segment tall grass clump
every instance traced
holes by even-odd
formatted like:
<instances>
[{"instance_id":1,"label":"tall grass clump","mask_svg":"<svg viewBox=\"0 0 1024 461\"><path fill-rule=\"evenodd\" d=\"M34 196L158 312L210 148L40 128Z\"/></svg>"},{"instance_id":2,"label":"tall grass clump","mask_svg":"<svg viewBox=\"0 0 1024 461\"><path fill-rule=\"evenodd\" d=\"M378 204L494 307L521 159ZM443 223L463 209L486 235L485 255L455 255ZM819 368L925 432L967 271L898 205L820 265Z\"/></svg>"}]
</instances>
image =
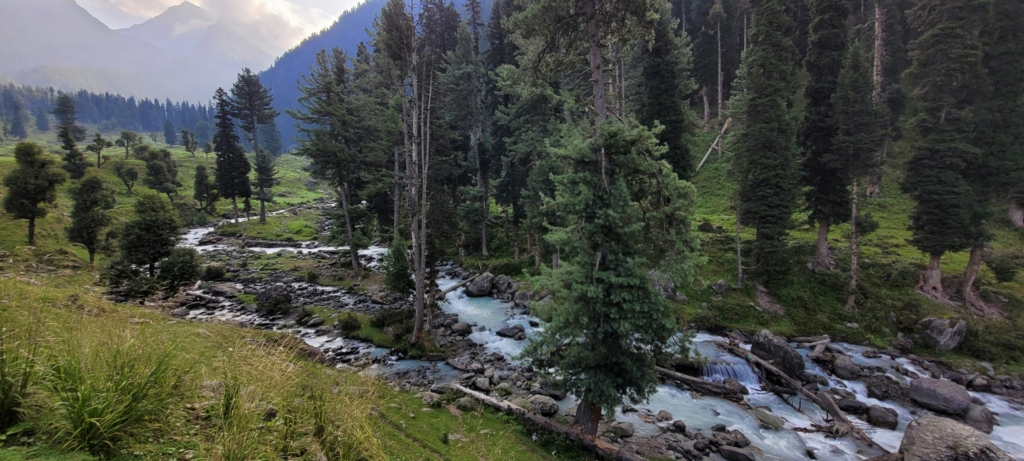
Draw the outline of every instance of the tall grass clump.
<instances>
[{"instance_id":1,"label":"tall grass clump","mask_svg":"<svg viewBox=\"0 0 1024 461\"><path fill-rule=\"evenodd\" d=\"M3 312L0 316L0 433L4 433L9 429L22 421L28 396L34 390L39 378L38 360L39 343L34 335L24 330L15 330L9 327L6 316Z\"/></svg>"},{"instance_id":2,"label":"tall grass clump","mask_svg":"<svg viewBox=\"0 0 1024 461\"><path fill-rule=\"evenodd\" d=\"M129 337L126 341L104 341L98 344L78 343L69 345L55 356L49 379L56 402L59 430L57 438L66 440L65 447L86 450L94 454L102 455L115 452L119 445L141 432L149 422L159 421L169 408L174 398L179 379L183 372L174 363L174 347L155 348Z\"/></svg>"}]
</instances>

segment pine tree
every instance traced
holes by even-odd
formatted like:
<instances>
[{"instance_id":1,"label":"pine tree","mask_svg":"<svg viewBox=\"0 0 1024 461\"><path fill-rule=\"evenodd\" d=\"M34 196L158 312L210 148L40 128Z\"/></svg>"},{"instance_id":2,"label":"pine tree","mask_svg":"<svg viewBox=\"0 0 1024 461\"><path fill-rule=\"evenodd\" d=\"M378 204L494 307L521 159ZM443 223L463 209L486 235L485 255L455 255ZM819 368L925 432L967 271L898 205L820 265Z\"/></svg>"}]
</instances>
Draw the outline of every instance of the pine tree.
<instances>
[{"instance_id":1,"label":"pine tree","mask_svg":"<svg viewBox=\"0 0 1024 461\"><path fill-rule=\"evenodd\" d=\"M987 78L982 63L982 52L979 36L984 0L953 0L940 3L918 0L909 14L911 23L922 35L912 43L911 64L904 77L911 85L911 94L920 110L911 123L917 134L917 140L911 147L913 154L908 164L903 188L917 203L911 214L912 245L930 256L929 266L920 283L919 290L937 299L946 299L941 282L941 258L943 254L971 248L986 239L981 224L984 203L974 192L965 175L965 169L981 152L971 143L978 127L975 104L984 93Z\"/></svg>"},{"instance_id":2,"label":"pine tree","mask_svg":"<svg viewBox=\"0 0 1024 461\"><path fill-rule=\"evenodd\" d=\"M71 213L71 224L66 230L69 241L83 245L88 251L90 264L94 263L95 253L101 243L101 231L111 224L111 219L107 212L116 205L116 199L113 189L107 186L98 174L88 174L76 184L70 191L74 202Z\"/></svg>"},{"instance_id":3,"label":"pine tree","mask_svg":"<svg viewBox=\"0 0 1024 461\"><path fill-rule=\"evenodd\" d=\"M658 22L655 27L653 42L642 40L636 45L637 53L635 60L640 63L641 69L636 82L630 85L635 88L632 100L638 121L652 129L656 122L665 127L656 137L669 148L664 158L680 178L689 179L693 171L694 163L689 146L695 131L696 121L693 114L688 108L687 96L694 91L696 86L691 77L693 61L687 34L677 35L677 20L672 17L669 4L663 1Z\"/></svg>"},{"instance_id":4,"label":"pine tree","mask_svg":"<svg viewBox=\"0 0 1024 461\"><path fill-rule=\"evenodd\" d=\"M104 149L113 147L114 143L103 137L101 133L97 132L94 137L93 142L85 148L86 151L94 153L96 156L96 167L100 169L105 161L102 155Z\"/></svg>"},{"instance_id":5,"label":"pine tree","mask_svg":"<svg viewBox=\"0 0 1024 461\"><path fill-rule=\"evenodd\" d=\"M832 139L832 152L824 160L835 167L842 175L842 181L853 185L849 194L851 206L851 224L850 241L851 259L849 293L846 308L855 307L859 258L858 198L859 180L874 170L877 163L877 151L882 142L883 115L872 97L873 80L863 48L855 41L845 54L836 92L832 97L834 123L837 128L836 136Z\"/></svg>"},{"instance_id":6,"label":"pine tree","mask_svg":"<svg viewBox=\"0 0 1024 461\"><path fill-rule=\"evenodd\" d=\"M229 99L227 93L219 87L215 94L214 99L216 106L216 132L214 136L214 150L216 154L216 177L219 191L222 197L231 199L233 211L236 222L238 218L238 210L237 199L251 197L251 188L248 176L251 167L239 143L239 139L235 132L235 127Z\"/></svg>"},{"instance_id":7,"label":"pine tree","mask_svg":"<svg viewBox=\"0 0 1024 461\"><path fill-rule=\"evenodd\" d=\"M796 49L793 44L793 23L786 15L780 0L765 0L755 7L749 33L750 47L744 54L741 74L743 81L742 92L734 108L738 112L741 128L735 135L736 168L739 178L739 218L741 223L756 230L753 260L756 267L768 281L784 277L790 269L785 239L792 224L790 218L797 204L798 166L795 143L795 128L790 113L796 88Z\"/></svg>"},{"instance_id":8,"label":"pine tree","mask_svg":"<svg viewBox=\"0 0 1024 461\"><path fill-rule=\"evenodd\" d=\"M201 165L197 165L195 171L194 188L193 199L197 201L202 212L213 215L216 211L215 209L216 203L220 196L217 187L216 180L208 175L206 166Z\"/></svg>"},{"instance_id":9,"label":"pine tree","mask_svg":"<svg viewBox=\"0 0 1024 461\"><path fill-rule=\"evenodd\" d=\"M268 89L262 85L258 75L252 73L249 68L244 68L237 78L231 90L230 104L232 115L239 120L239 126L248 136L253 146L253 151L258 153L260 149L258 131L259 125L268 124L280 114L272 107L273 98Z\"/></svg>"},{"instance_id":10,"label":"pine tree","mask_svg":"<svg viewBox=\"0 0 1024 461\"><path fill-rule=\"evenodd\" d=\"M142 144L143 138L134 132L125 130L121 132L120 137L114 142L117 147L125 148L125 160L129 160L131 148Z\"/></svg>"},{"instance_id":11,"label":"pine tree","mask_svg":"<svg viewBox=\"0 0 1024 461\"><path fill-rule=\"evenodd\" d=\"M192 157L195 158L195 154L199 147L198 141L194 133L184 128L181 132L181 143L187 152L189 152Z\"/></svg>"},{"instance_id":12,"label":"pine tree","mask_svg":"<svg viewBox=\"0 0 1024 461\"><path fill-rule=\"evenodd\" d=\"M18 139L22 140L28 137L27 128L27 115L20 103L17 99L14 99L11 111L11 123L9 131L10 135Z\"/></svg>"},{"instance_id":13,"label":"pine tree","mask_svg":"<svg viewBox=\"0 0 1024 461\"><path fill-rule=\"evenodd\" d=\"M266 150L270 155L273 158L279 157L284 152L284 145L282 140L280 131L275 120L272 120L268 123L259 125L259 137L262 141L262 148Z\"/></svg>"},{"instance_id":14,"label":"pine tree","mask_svg":"<svg viewBox=\"0 0 1024 461\"><path fill-rule=\"evenodd\" d=\"M58 138L62 143L61 147L65 152L63 157L64 163L63 167L69 174L71 178L76 180L84 176L85 172L89 165L84 155L78 147L74 134L74 126L70 125L61 125L58 130Z\"/></svg>"},{"instance_id":15,"label":"pine tree","mask_svg":"<svg viewBox=\"0 0 1024 461\"><path fill-rule=\"evenodd\" d=\"M134 218L123 225L118 241L119 259L130 264L147 267L150 279L154 277L157 262L171 255L180 238L180 223L177 212L169 201L158 195L150 193L142 193L136 200L134 206Z\"/></svg>"},{"instance_id":16,"label":"pine tree","mask_svg":"<svg viewBox=\"0 0 1024 461\"><path fill-rule=\"evenodd\" d=\"M845 53L848 47L846 22L849 12L846 0L810 0L811 22L808 48L805 65L809 78L804 94L806 112L798 134L798 142L806 154L803 164L803 182L807 189L805 196L806 205L810 212L809 219L819 224L814 258L810 266L815 269L834 269L834 260L828 244L828 234L831 225L845 222L850 216L850 196L848 192L848 174L835 162L844 160L835 155L832 143L838 130L832 99L836 91Z\"/></svg>"},{"instance_id":17,"label":"pine tree","mask_svg":"<svg viewBox=\"0 0 1024 461\"><path fill-rule=\"evenodd\" d=\"M262 149L255 154L255 160L254 164L255 176L252 186L256 187L257 197L260 203L260 214L259 223L266 223L266 202L273 202L273 197L271 189L277 182L277 171L273 159L267 151Z\"/></svg>"},{"instance_id":18,"label":"pine tree","mask_svg":"<svg viewBox=\"0 0 1024 461\"><path fill-rule=\"evenodd\" d=\"M69 93L60 92L56 99L52 113L57 120L59 126L72 126L76 123L78 110L74 99Z\"/></svg>"},{"instance_id":19,"label":"pine tree","mask_svg":"<svg viewBox=\"0 0 1024 461\"><path fill-rule=\"evenodd\" d=\"M49 118L47 114L42 107L38 107L34 115L36 124L36 128L38 132L44 133L50 131L50 123Z\"/></svg>"},{"instance_id":20,"label":"pine tree","mask_svg":"<svg viewBox=\"0 0 1024 461\"><path fill-rule=\"evenodd\" d=\"M14 154L17 165L4 179L4 185L8 189L3 201L4 210L16 219L24 219L28 221L28 244L35 246L35 222L37 218L44 218L49 210L47 205L55 203L57 199L56 187L67 180L67 175L55 165L55 160L44 152L41 145L24 141L15 147Z\"/></svg>"},{"instance_id":21,"label":"pine tree","mask_svg":"<svg viewBox=\"0 0 1024 461\"><path fill-rule=\"evenodd\" d=\"M173 123L170 119L166 119L163 126L164 140L169 145L174 145L178 142L177 138L177 134Z\"/></svg>"}]
</instances>

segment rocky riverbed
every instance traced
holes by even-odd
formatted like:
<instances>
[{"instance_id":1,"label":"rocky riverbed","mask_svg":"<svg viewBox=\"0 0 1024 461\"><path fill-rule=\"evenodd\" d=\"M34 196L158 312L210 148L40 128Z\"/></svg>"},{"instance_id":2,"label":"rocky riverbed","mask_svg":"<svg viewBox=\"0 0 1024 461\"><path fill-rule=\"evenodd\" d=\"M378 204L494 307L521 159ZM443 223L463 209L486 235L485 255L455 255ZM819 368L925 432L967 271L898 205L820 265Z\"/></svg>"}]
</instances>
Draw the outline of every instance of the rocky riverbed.
<instances>
[{"instance_id":1,"label":"rocky riverbed","mask_svg":"<svg viewBox=\"0 0 1024 461\"><path fill-rule=\"evenodd\" d=\"M997 375L991 370L954 370L940 363L894 350L882 350L828 341L792 341L763 332L750 338L735 332L727 336L697 334L691 349L706 361L701 370L689 372L745 392L739 402L701 395L682 383L665 381L646 404L620 407L601 427L602 437L643 455L675 459L780 460L807 459L862 460L884 454L851 436L832 438L826 413L805 398L752 368L746 360L718 347L716 341L730 341L789 374L809 392L827 394L853 423L886 451L946 453L958 446L975 454L970 459L1024 459L1024 384L1017 375ZM286 270L265 271L239 264L254 254L276 254L283 258L306 259L323 272L344 268L349 261L338 261L337 254L348 249L311 243L243 242L214 238L212 227L188 231L183 243L197 248L210 260L225 265L231 280L203 284L176 299L180 306L172 314L198 321L223 321L295 334L307 344L312 358L389 380L397 387L418 392L425 403L440 397L452 381L569 423L574 412L574 398L546 384L536 371L515 361L528 340L543 330L543 322L531 316L530 305L547 302L507 277L484 274L447 294L438 313L432 314L431 333L447 355L431 361L405 359L401 354L346 338L332 322L345 311L372 315L385 308L409 308L410 300L359 290L319 285ZM337 312L327 317L263 316L245 306L239 295L283 297L296 307L318 306ZM930 322L922 326L919 341L956 341L961 326ZM479 274L450 265L442 269L438 286L442 291ZM375 269L386 250L380 246L359 251L364 267ZM466 397L456 403L464 409L477 405ZM946 459L939 457L908 457L912 459Z\"/></svg>"}]
</instances>

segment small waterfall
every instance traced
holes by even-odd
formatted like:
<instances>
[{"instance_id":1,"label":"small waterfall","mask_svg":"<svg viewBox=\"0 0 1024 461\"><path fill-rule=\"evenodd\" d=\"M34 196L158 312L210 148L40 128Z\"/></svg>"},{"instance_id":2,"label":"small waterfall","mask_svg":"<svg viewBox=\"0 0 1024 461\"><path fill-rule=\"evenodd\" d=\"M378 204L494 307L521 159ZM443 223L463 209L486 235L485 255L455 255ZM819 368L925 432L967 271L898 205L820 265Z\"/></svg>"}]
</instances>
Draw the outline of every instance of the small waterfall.
<instances>
[{"instance_id":1,"label":"small waterfall","mask_svg":"<svg viewBox=\"0 0 1024 461\"><path fill-rule=\"evenodd\" d=\"M730 378L735 380L747 386L754 386L759 384L759 378L747 364L743 363L717 362L710 362L702 366L702 373L704 378L710 381L716 382L720 382Z\"/></svg>"}]
</instances>

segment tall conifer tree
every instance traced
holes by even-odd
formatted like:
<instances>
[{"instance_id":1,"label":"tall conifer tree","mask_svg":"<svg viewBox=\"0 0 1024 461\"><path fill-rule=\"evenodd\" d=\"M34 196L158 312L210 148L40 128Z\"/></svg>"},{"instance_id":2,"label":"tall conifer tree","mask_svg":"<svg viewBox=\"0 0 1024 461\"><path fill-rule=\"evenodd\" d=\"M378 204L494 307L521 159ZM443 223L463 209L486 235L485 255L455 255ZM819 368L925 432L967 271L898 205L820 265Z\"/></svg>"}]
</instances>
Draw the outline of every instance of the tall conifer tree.
<instances>
[{"instance_id":1,"label":"tall conifer tree","mask_svg":"<svg viewBox=\"0 0 1024 461\"><path fill-rule=\"evenodd\" d=\"M273 121L280 113L272 106L273 98L268 89L262 85L258 75L252 73L249 68L244 68L242 72L238 75L237 80L232 87L230 102L232 114L239 120L239 127L247 134L255 152L259 152L259 126Z\"/></svg>"},{"instance_id":2,"label":"tall conifer tree","mask_svg":"<svg viewBox=\"0 0 1024 461\"><path fill-rule=\"evenodd\" d=\"M216 154L216 177L219 191L222 197L231 199L234 216L237 223L238 215L238 198L247 198L252 195L248 176L251 168L236 134L231 105L228 95L222 88L218 88L214 96L216 108L216 132L214 136L214 150Z\"/></svg>"}]
</instances>

